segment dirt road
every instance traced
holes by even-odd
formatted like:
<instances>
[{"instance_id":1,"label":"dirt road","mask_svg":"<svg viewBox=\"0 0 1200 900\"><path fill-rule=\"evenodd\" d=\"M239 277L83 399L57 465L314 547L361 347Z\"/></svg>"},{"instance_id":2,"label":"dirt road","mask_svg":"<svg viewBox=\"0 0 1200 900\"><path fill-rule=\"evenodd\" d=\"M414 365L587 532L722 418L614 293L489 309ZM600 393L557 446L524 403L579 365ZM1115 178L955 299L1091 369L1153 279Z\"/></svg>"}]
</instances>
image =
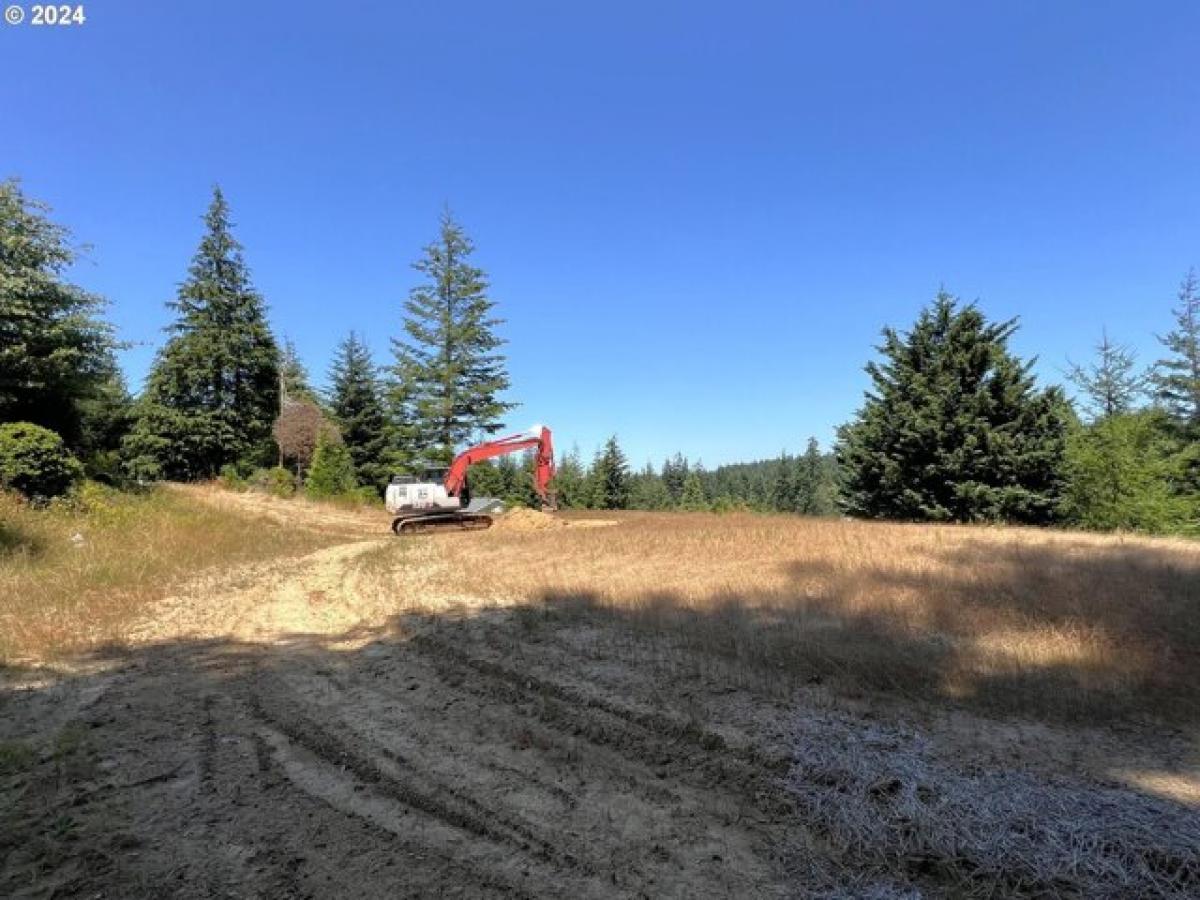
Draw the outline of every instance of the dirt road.
<instances>
[{"instance_id":1,"label":"dirt road","mask_svg":"<svg viewBox=\"0 0 1200 900\"><path fill-rule=\"evenodd\" d=\"M271 563L199 582L153 611L125 647L53 674L44 670L7 673L1 708L4 746L52 746L37 759L0 761L0 787L11 804L0 842L0 894L7 896L103 897L696 896L776 896L793 893L798 837L778 788L787 761L728 721L716 726L688 715L691 693L706 686L659 681L606 663L606 638L579 628L548 628L515 609L439 594L436 538L404 545L364 521L342 518L347 541L299 560Z\"/></svg>"}]
</instances>

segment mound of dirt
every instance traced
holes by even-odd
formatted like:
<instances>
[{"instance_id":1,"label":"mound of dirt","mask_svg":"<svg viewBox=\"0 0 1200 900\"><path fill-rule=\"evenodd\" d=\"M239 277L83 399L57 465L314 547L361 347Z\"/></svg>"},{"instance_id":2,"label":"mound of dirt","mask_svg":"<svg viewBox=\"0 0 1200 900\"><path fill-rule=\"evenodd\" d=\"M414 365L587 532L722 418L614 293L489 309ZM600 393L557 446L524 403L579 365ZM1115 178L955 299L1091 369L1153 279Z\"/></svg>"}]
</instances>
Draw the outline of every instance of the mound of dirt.
<instances>
[{"instance_id":1,"label":"mound of dirt","mask_svg":"<svg viewBox=\"0 0 1200 900\"><path fill-rule=\"evenodd\" d=\"M568 523L549 514L528 508L516 508L496 520L495 527L513 531L537 531L567 527Z\"/></svg>"}]
</instances>

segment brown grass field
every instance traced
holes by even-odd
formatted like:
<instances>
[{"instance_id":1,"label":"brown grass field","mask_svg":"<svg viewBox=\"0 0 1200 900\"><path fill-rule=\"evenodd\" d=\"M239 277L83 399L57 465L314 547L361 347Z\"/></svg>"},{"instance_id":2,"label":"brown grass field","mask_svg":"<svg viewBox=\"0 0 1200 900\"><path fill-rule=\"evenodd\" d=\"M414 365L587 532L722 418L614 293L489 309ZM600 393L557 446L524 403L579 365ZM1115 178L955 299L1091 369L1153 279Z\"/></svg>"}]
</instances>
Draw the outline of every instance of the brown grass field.
<instances>
[{"instance_id":1,"label":"brown grass field","mask_svg":"<svg viewBox=\"0 0 1200 900\"><path fill-rule=\"evenodd\" d=\"M1200 544L1010 528L920 526L735 514L517 514L486 531L394 539L384 513L179 486L136 498L99 495L80 505L36 512L3 500L0 539L0 895L19 897L441 896L704 897L1188 897L1200 894Z\"/></svg>"},{"instance_id":2,"label":"brown grass field","mask_svg":"<svg viewBox=\"0 0 1200 900\"><path fill-rule=\"evenodd\" d=\"M562 607L585 607L617 618L635 634L697 649L728 665L731 675L786 689L814 677L837 677L847 688L958 702L993 711L1097 721L1123 717L1196 721L1200 711L1200 543L1013 528L895 524L744 514L620 513L620 529L542 531L535 540L501 528L482 541L455 540L446 546L464 588Z\"/></svg>"}]
</instances>

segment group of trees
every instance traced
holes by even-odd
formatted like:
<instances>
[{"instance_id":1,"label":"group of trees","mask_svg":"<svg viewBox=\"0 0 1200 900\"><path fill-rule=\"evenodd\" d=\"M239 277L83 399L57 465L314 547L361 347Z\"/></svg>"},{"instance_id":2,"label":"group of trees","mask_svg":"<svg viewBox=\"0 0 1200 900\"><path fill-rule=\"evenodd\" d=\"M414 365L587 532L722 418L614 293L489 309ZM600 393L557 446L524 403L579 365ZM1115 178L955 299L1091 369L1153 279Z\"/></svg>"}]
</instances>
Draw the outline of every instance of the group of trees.
<instances>
[{"instance_id":1,"label":"group of trees","mask_svg":"<svg viewBox=\"0 0 1200 900\"><path fill-rule=\"evenodd\" d=\"M717 511L741 509L819 515L836 514L837 470L832 454L822 454L815 439L810 439L805 454L793 457L785 452L776 459L722 466L710 471L679 453L664 461L657 471L649 461L640 471L632 469L616 435L608 439L588 464L577 447L559 458L553 488L561 508L650 510ZM500 497L514 503L536 504L538 500L532 489L533 456L504 457L493 463L474 466L471 475L472 490L475 495Z\"/></svg>"},{"instance_id":2,"label":"group of trees","mask_svg":"<svg viewBox=\"0 0 1200 900\"><path fill-rule=\"evenodd\" d=\"M274 336L219 188L204 217L204 235L170 307L175 316L139 396L131 398L116 363L117 339L104 317L105 301L66 280L77 255L68 233L13 180L0 183L0 481L58 490L83 473L99 479L190 479L255 476L272 485L304 483L320 496L382 489L391 474L449 462L457 448L502 429L509 383L486 277L471 261L473 244L449 214L415 266L421 280L408 295L390 366L378 367L361 337L351 332L336 349L325 391L314 390L293 345ZM1072 401L1061 387L1039 387L1031 367L1008 347L1017 322L991 322L978 307L941 292L906 333L886 327L862 409L839 432L834 454L823 454L813 440L801 455L708 469L678 454L660 466L632 470L615 436L586 465L577 449L561 458L554 488L563 506L614 509L751 509L928 521L999 521L1182 532L1196 529L1200 501L1200 286L1190 273L1180 288L1173 329L1161 339L1164 357L1143 371L1132 352L1103 333L1092 362L1070 365L1066 373L1078 392ZM472 471L474 493L533 503L529 459L507 458Z\"/></svg>"},{"instance_id":3,"label":"group of trees","mask_svg":"<svg viewBox=\"0 0 1200 900\"><path fill-rule=\"evenodd\" d=\"M104 300L69 283L64 275L77 256L66 230L50 221L46 207L26 196L15 179L0 183L0 422L27 422L55 433L94 477L193 480L224 474L237 479L268 467L287 469L319 495L345 493L363 485L380 492L391 473L415 465L450 460L455 446L474 436L497 432L510 405L498 398L508 385L485 275L469 261L474 246L448 213L443 216L439 234L414 267L424 277L406 302L402 338L394 340L394 365L381 371L360 336L350 333L340 345L331 366L327 393L314 390L291 342L279 342L269 326L265 300L254 287L242 247L233 234L229 206L218 187L204 217L204 234L170 308L175 315L138 398L130 398L115 362L116 340L103 316Z\"/></svg>"},{"instance_id":4,"label":"group of trees","mask_svg":"<svg viewBox=\"0 0 1200 900\"><path fill-rule=\"evenodd\" d=\"M920 521L1067 523L1091 528L1173 532L1194 530L1200 503L1200 292L1190 272L1180 290L1174 329L1161 339L1167 354L1143 372L1131 351L1102 335L1094 362L1070 365L1067 375L1080 393L1074 405L1060 387L1039 388L1031 371L1033 362L1019 360L1007 347L1017 322L989 322L976 305L964 305L942 291L907 333L884 329L879 359L866 366L872 385L856 418L838 431L837 459L842 475L842 506L850 515Z\"/></svg>"}]
</instances>

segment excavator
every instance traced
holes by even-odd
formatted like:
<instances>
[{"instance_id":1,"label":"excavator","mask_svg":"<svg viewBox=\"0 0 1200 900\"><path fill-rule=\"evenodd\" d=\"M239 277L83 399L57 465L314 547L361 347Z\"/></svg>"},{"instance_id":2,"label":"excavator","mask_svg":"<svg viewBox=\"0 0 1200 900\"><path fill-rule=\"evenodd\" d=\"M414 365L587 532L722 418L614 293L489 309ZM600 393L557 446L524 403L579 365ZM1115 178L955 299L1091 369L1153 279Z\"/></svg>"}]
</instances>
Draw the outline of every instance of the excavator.
<instances>
[{"instance_id":1,"label":"excavator","mask_svg":"<svg viewBox=\"0 0 1200 900\"><path fill-rule=\"evenodd\" d=\"M503 455L531 449L535 451L534 485L546 508L553 509L555 505L550 486L555 471L551 430L543 425L535 425L528 430L477 445L466 450L455 457L448 469L429 469L421 480L412 475L395 476L386 488L385 503L387 509L393 516L392 529L398 536L441 530L477 530L489 528L493 520L487 513L469 510L470 498L468 470L472 464Z\"/></svg>"}]
</instances>

